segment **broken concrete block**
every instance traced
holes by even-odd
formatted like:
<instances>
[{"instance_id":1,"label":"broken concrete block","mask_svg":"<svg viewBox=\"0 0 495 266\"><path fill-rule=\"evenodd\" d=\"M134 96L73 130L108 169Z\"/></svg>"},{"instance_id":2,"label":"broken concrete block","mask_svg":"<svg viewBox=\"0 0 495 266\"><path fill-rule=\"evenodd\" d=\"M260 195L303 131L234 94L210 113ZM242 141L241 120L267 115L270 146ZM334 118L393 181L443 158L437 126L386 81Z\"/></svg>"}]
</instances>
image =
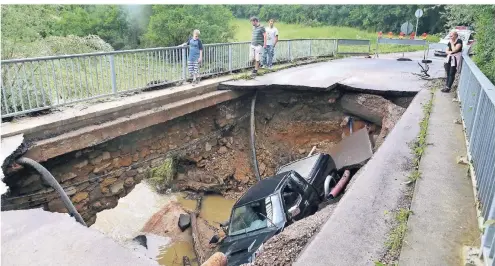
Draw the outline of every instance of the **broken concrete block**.
<instances>
[{"instance_id":1,"label":"broken concrete block","mask_svg":"<svg viewBox=\"0 0 495 266\"><path fill-rule=\"evenodd\" d=\"M133 241L137 242L137 243L146 248L148 248L147 245L147 239L146 235L139 235L134 238L133 237Z\"/></svg>"}]
</instances>

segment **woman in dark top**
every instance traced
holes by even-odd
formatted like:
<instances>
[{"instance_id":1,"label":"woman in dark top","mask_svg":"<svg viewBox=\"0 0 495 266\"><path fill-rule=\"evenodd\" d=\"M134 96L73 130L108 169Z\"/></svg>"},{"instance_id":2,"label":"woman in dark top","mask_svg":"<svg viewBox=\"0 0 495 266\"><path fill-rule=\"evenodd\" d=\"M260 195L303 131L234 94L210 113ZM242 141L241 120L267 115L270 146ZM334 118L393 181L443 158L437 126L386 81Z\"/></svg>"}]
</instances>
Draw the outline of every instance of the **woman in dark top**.
<instances>
[{"instance_id":1,"label":"woman in dark top","mask_svg":"<svg viewBox=\"0 0 495 266\"><path fill-rule=\"evenodd\" d=\"M193 32L193 37L189 39L186 43L182 44L182 46L189 46L188 67L189 72L192 78L192 85L199 83L199 67L202 61L203 53L203 46L201 40L199 39L200 31L196 29Z\"/></svg>"},{"instance_id":2,"label":"woman in dark top","mask_svg":"<svg viewBox=\"0 0 495 266\"><path fill-rule=\"evenodd\" d=\"M458 38L458 33L454 31L450 33L450 40L448 44L448 47L446 51L447 55L447 62L444 64L447 76L446 81L446 87L440 91L444 92L450 92L453 83L458 69L460 67L460 63L462 51L462 47L463 45L462 40Z\"/></svg>"}]
</instances>

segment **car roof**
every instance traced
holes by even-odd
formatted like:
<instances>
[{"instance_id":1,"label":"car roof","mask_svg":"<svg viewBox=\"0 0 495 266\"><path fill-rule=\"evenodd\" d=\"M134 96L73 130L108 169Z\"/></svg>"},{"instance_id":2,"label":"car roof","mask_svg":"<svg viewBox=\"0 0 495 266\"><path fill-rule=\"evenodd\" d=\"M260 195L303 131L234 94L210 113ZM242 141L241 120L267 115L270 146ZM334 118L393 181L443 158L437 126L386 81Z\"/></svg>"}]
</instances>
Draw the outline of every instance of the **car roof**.
<instances>
[{"instance_id":1,"label":"car roof","mask_svg":"<svg viewBox=\"0 0 495 266\"><path fill-rule=\"evenodd\" d=\"M234 208L238 207L257 200L265 198L277 191L280 187L279 185L283 182L284 178L292 172L284 172L271 177L260 180L256 184L249 188L247 192L234 204Z\"/></svg>"}]
</instances>

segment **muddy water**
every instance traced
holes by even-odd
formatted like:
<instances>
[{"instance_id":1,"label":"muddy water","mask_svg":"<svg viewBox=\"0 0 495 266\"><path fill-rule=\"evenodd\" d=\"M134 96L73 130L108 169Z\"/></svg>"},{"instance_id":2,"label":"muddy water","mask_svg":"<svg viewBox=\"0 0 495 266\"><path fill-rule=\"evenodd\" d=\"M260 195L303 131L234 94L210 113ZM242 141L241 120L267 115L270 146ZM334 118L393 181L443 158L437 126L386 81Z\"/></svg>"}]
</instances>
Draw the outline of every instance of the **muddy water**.
<instances>
[{"instance_id":1,"label":"muddy water","mask_svg":"<svg viewBox=\"0 0 495 266\"><path fill-rule=\"evenodd\" d=\"M158 255L157 260L160 265L173 266L183 266L183 256L187 256L193 266L199 265L196 258L192 243L187 241L179 241L169 246L165 246L160 250L160 254Z\"/></svg>"},{"instance_id":2,"label":"muddy water","mask_svg":"<svg viewBox=\"0 0 495 266\"><path fill-rule=\"evenodd\" d=\"M200 216L206 220L212 225L217 226L219 223L224 222L229 219L232 208L235 202L234 200L230 200L218 195L210 195L203 198Z\"/></svg>"},{"instance_id":3,"label":"muddy water","mask_svg":"<svg viewBox=\"0 0 495 266\"><path fill-rule=\"evenodd\" d=\"M171 243L172 239L151 234L146 234L148 239L148 249L143 248L130 240L136 236L143 233L141 231L148 220L170 202L177 201L185 210L194 211L196 207L196 201L187 199L183 193L175 193L166 195L157 193L145 182L141 182L125 197L120 199L118 205L113 209L103 211L97 214L96 222L90 227L99 231L112 238L117 242L129 248L133 252L143 254L149 257L154 258L162 265L172 266L181 265L183 256L187 256L193 265L198 265L192 244L191 227L184 232L187 236L176 242ZM210 225L218 227L220 222L226 221L229 217L234 201L230 200L218 195L208 195L203 198L200 217L208 221Z\"/></svg>"}]
</instances>

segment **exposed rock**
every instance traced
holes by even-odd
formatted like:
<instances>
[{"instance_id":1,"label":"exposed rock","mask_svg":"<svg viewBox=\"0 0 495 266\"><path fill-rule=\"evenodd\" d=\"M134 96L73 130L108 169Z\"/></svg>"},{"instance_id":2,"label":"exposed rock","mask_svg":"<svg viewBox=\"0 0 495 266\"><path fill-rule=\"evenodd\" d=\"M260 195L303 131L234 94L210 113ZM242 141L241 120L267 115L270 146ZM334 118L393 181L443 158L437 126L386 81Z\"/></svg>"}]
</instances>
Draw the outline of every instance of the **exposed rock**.
<instances>
[{"instance_id":1,"label":"exposed rock","mask_svg":"<svg viewBox=\"0 0 495 266\"><path fill-rule=\"evenodd\" d=\"M212 147L212 146L208 141L205 145L205 150L207 151L211 151Z\"/></svg>"},{"instance_id":2,"label":"exposed rock","mask_svg":"<svg viewBox=\"0 0 495 266\"><path fill-rule=\"evenodd\" d=\"M79 192L74 196L73 196L71 200L73 201L71 202L78 203L88 198L89 194L88 192Z\"/></svg>"},{"instance_id":3,"label":"exposed rock","mask_svg":"<svg viewBox=\"0 0 495 266\"><path fill-rule=\"evenodd\" d=\"M70 172L69 173L63 174L61 178L60 177L60 182L64 183L65 182L74 178L77 177L77 174Z\"/></svg>"},{"instance_id":4,"label":"exposed rock","mask_svg":"<svg viewBox=\"0 0 495 266\"><path fill-rule=\"evenodd\" d=\"M89 196L90 203L91 202L93 202L103 197L102 191L100 186L98 186L96 187L90 191Z\"/></svg>"},{"instance_id":5,"label":"exposed rock","mask_svg":"<svg viewBox=\"0 0 495 266\"><path fill-rule=\"evenodd\" d=\"M124 191L124 183L123 181L119 181L111 185L110 190L110 191L112 195L116 195Z\"/></svg>"},{"instance_id":6,"label":"exposed rock","mask_svg":"<svg viewBox=\"0 0 495 266\"><path fill-rule=\"evenodd\" d=\"M74 164L74 167L78 169L85 167L87 164L88 166L88 160L84 160L78 163Z\"/></svg>"},{"instance_id":7,"label":"exposed rock","mask_svg":"<svg viewBox=\"0 0 495 266\"><path fill-rule=\"evenodd\" d=\"M137 170L131 169L133 170L129 170L126 172L126 176L129 177L133 177L137 175L138 174L138 170Z\"/></svg>"},{"instance_id":8,"label":"exposed rock","mask_svg":"<svg viewBox=\"0 0 495 266\"><path fill-rule=\"evenodd\" d=\"M98 201L94 203L90 206L96 211L98 211L102 210L103 205Z\"/></svg>"},{"instance_id":9,"label":"exposed rock","mask_svg":"<svg viewBox=\"0 0 495 266\"><path fill-rule=\"evenodd\" d=\"M134 155L133 153L132 160L133 162L137 162L139 159L139 153L135 153Z\"/></svg>"},{"instance_id":10,"label":"exposed rock","mask_svg":"<svg viewBox=\"0 0 495 266\"><path fill-rule=\"evenodd\" d=\"M226 255L220 252L215 252L210 258L204 262L201 266L227 266L227 259Z\"/></svg>"},{"instance_id":11,"label":"exposed rock","mask_svg":"<svg viewBox=\"0 0 495 266\"><path fill-rule=\"evenodd\" d=\"M114 177L110 178L105 178L100 185L101 189L102 188L106 187L116 182L117 180L117 178L113 178Z\"/></svg>"},{"instance_id":12,"label":"exposed rock","mask_svg":"<svg viewBox=\"0 0 495 266\"><path fill-rule=\"evenodd\" d=\"M189 214L180 214L179 220L178 221L178 225L181 230L182 231L186 230L191 224L191 218Z\"/></svg>"},{"instance_id":13,"label":"exposed rock","mask_svg":"<svg viewBox=\"0 0 495 266\"><path fill-rule=\"evenodd\" d=\"M126 167L131 165L133 160L133 159L131 155L126 155L128 156L121 157L119 160L119 167Z\"/></svg>"},{"instance_id":14,"label":"exposed rock","mask_svg":"<svg viewBox=\"0 0 495 266\"><path fill-rule=\"evenodd\" d=\"M106 163L106 164L99 166L95 167L93 171L94 174L97 174L102 172L109 167L112 163Z\"/></svg>"},{"instance_id":15,"label":"exposed rock","mask_svg":"<svg viewBox=\"0 0 495 266\"><path fill-rule=\"evenodd\" d=\"M49 211L63 213L67 213L68 211L63 202L60 198L56 198L48 202L48 206L47 206Z\"/></svg>"},{"instance_id":16,"label":"exposed rock","mask_svg":"<svg viewBox=\"0 0 495 266\"><path fill-rule=\"evenodd\" d=\"M99 150L95 150L97 151L94 151L88 154L88 157L91 159L95 158L102 154L103 153Z\"/></svg>"},{"instance_id":17,"label":"exposed rock","mask_svg":"<svg viewBox=\"0 0 495 266\"><path fill-rule=\"evenodd\" d=\"M134 185L134 179L131 177L129 177L125 179L124 184L125 187L130 187Z\"/></svg>"},{"instance_id":18,"label":"exposed rock","mask_svg":"<svg viewBox=\"0 0 495 266\"><path fill-rule=\"evenodd\" d=\"M220 154L224 154L228 152L228 150L225 146L221 146L223 147L220 147L218 151Z\"/></svg>"},{"instance_id":19,"label":"exposed rock","mask_svg":"<svg viewBox=\"0 0 495 266\"><path fill-rule=\"evenodd\" d=\"M146 248L148 248L147 243L147 239L146 235L139 235L134 238L133 237L133 241L137 242L140 245Z\"/></svg>"},{"instance_id":20,"label":"exposed rock","mask_svg":"<svg viewBox=\"0 0 495 266\"><path fill-rule=\"evenodd\" d=\"M259 166L259 171L261 176L262 175L264 174L266 169L266 166L262 161Z\"/></svg>"},{"instance_id":21,"label":"exposed rock","mask_svg":"<svg viewBox=\"0 0 495 266\"><path fill-rule=\"evenodd\" d=\"M304 149L300 149L298 150L299 154L305 154L306 152L306 150Z\"/></svg>"},{"instance_id":22,"label":"exposed rock","mask_svg":"<svg viewBox=\"0 0 495 266\"><path fill-rule=\"evenodd\" d=\"M72 186L70 187L69 187L65 189L64 190L68 197L69 195L69 197L77 193L77 191L76 187Z\"/></svg>"},{"instance_id":23,"label":"exposed rock","mask_svg":"<svg viewBox=\"0 0 495 266\"><path fill-rule=\"evenodd\" d=\"M140 152L139 154L142 159L143 159L150 154L149 152L149 148L147 147L143 147Z\"/></svg>"}]
</instances>

